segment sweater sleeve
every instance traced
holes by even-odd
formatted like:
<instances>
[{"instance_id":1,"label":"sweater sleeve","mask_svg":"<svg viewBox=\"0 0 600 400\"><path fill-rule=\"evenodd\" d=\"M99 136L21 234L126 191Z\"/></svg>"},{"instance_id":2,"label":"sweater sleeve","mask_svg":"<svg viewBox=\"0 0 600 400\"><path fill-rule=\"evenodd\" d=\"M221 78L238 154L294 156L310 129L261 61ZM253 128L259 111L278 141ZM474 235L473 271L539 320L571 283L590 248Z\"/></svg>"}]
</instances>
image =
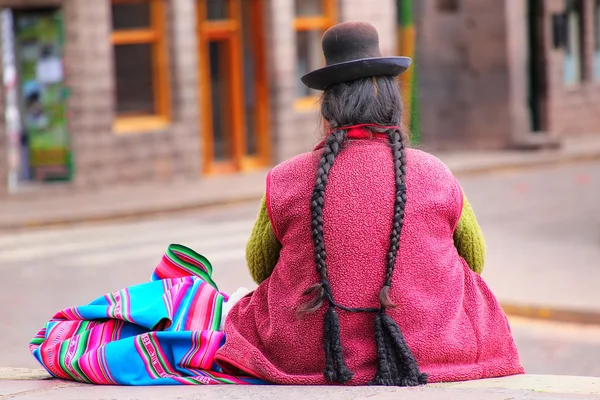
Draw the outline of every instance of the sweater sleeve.
<instances>
[{"instance_id":1,"label":"sweater sleeve","mask_svg":"<svg viewBox=\"0 0 600 400\"><path fill-rule=\"evenodd\" d=\"M247 264L250 274L255 282L259 284L269 277L273 271L279 259L279 253L282 247L273 230L268 213L266 202L266 196L263 196L258 216L246 247L246 258Z\"/></svg>"},{"instance_id":2,"label":"sweater sleeve","mask_svg":"<svg viewBox=\"0 0 600 400\"><path fill-rule=\"evenodd\" d=\"M453 236L455 245L459 254L467 263L470 269L479 274L481 274L484 268L486 251L484 238L480 227L470 204L463 193L464 200L462 213Z\"/></svg>"}]
</instances>

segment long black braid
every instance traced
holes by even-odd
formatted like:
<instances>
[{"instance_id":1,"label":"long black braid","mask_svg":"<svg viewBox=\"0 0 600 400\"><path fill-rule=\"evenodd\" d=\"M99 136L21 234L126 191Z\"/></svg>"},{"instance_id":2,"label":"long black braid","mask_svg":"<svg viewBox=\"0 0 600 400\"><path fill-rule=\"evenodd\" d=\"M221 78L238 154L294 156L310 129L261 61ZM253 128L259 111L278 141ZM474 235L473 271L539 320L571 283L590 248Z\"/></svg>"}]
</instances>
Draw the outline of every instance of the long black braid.
<instances>
[{"instance_id":1,"label":"long black braid","mask_svg":"<svg viewBox=\"0 0 600 400\"><path fill-rule=\"evenodd\" d=\"M405 138L399 128L383 128L401 125L402 104L396 78L383 76L358 80L334 85L324 92L321 104L321 112L325 120L329 122L332 131L326 139L317 171L311 200L312 228L316 264L321 282L305 291L304 295L314 295L313 299L299 309L303 313L310 313L320 309L327 299L329 306L324 318L325 377L329 382L345 383L354 376L345 363L340 336L340 324L337 309L352 312L375 312L375 339L377 344L378 364L377 373L372 382L373 385L414 386L427 383L427 376L421 372L396 322L385 313L387 308L395 307L389 294L398 252L406 202L406 178ZM323 232L323 210L325 203L325 191L331 170L337 156L345 144L348 134L344 127L359 124L372 124L382 128L369 128L375 132L385 132L388 136L394 162L395 184L396 190L393 225L390 240L384 284L380 294L380 308L348 308L335 302L328 278L327 257Z\"/></svg>"},{"instance_id":2,"label":"long black braid","mask_svg":"<svg viewBox=\"0 0 600 400\"><path fill-rule=\"evenodd\" d=\"M393 226L390 238L390 245L387 257L387 266L384 286L380 294L380 299L382 306L389 308L395 306L392 302L389 296L389 290L391 286L392 279L400 244L400 236L404 220L404 214L407 197L406 196L406 187L405 183L406 171L405 142L399 130L391 130L388 134L390 144L393 156L395 177L395 188L396 188L394 209Z\"/></svg>"}]
</instances>

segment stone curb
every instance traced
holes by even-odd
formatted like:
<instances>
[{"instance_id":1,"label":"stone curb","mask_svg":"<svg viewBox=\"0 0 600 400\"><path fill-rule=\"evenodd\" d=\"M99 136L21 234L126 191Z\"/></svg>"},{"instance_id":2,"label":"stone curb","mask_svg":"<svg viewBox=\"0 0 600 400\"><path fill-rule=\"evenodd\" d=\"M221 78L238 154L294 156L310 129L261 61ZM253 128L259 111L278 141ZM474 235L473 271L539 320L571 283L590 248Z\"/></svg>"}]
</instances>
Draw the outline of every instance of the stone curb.
<instances>
[{"instance_id":1,"label":"stone curb","mask_svg":"<svg viewBox=\"0 0 600 400\"><path fill-rule=\"evenodd\" d=\"M563 166L576 163L582 163L600 160L600 149L592 149L591 151L571 154L565 154L543 153L536 155L532 155L530 159L519 159L500 161L492 161L488 163L475 163L472 165L457 165L453 168L451 162L447 162L447 164L455 175L459 177L479 174L534 169L543 167L558 166ZM445 157L440 157L443 162Z\"/></svg>"},{"instance_id":2,"label":"stone curb","mask_svg":"<svg viewBox=\"0 0 600 400\"><path fill-rule=\"evenodd\" d=\"M19 398L28 399L116 399L129 400L145 398L152 399L200 399L209 400L226 398L239 399L278 399L283 398L336 400L337 399L353 400L357 399L390 400L401 398L406 400L453 399L475 400L488 399L498 400L511 399L543 400L558 399L600 399L600 378L569 376L521 375L471 381L435 384L414 388L364 386L360 387L312 386L212 386L188 386L138 387L85 385L72 382L56 380L30 380L28 377L45 372L41 370L15 370L8 368L0 368L0 399Z\"/></svg>"},{"instance_id":3,"label":"stone curb","mask_svg":"<svg viewBox=\"0 0 600 400\"><path fill-rule=\"evenodd\" d=\"M600 312L591 310L584 310L566 309L562 308L522 304L509 303L500 301L501 307L508 316L519 317L536 320L587 325L600 325Z\"/></svg>"},{"instance_id":4,"label":"stone curb","mask_svg":"<svg viewBox=\"0 0 600 400\"><path fill-rule=\"evenodd\" d=\"M162 215L167 215L215 207L239 204L247 202L260 200L263 193L258 194L242 196L234 198L224 199L213 199L206 201L191 202L186 204L172 205L158 208L142 208L135 210L112 210L107 212L90 214L84 216L80 215L76 215L65 217L52 218L33 220L28 220L21 223L10 223L0 224L0 232L17 231L32 229L86 225L105 222L125 221L129 220L134 221L147 217L158 217Z\"/></svg>"},{"instance_id":5,"label":"stone curb","mask_svg":"<svg viewBox=\"0 0 600 400\"><path fill-rule=\"evenodd\" d=\"M0 381L16 380L23 381L44 380L48 380L53 379L44 369L40 368L36 369L22 368L12 368L0 367Z\"/></svg>"}]
</instances>

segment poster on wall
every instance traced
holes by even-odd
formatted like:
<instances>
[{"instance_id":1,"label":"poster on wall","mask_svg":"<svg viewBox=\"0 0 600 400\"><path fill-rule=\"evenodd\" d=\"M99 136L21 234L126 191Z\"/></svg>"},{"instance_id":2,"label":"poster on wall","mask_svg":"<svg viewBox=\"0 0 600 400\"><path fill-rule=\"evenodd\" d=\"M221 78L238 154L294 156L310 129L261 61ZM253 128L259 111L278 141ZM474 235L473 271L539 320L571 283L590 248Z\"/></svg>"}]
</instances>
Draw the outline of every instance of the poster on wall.
<instances>
[{"instance_id":1,"label":"poster on wall","mask_svg":"<svg viewBox=\"0 0 600 400\"><path fill-rule=\"evenodd\" d=\"M35 180L63 180L70 179L72 172L72 166L66 115L66 89L64 85L63 56L64 45L62 15L57 9L47 11L21 12L15 14L15 29L16 51L19 79L21 117L29 151L29 165Z\"/></svg>"}]
</instances>

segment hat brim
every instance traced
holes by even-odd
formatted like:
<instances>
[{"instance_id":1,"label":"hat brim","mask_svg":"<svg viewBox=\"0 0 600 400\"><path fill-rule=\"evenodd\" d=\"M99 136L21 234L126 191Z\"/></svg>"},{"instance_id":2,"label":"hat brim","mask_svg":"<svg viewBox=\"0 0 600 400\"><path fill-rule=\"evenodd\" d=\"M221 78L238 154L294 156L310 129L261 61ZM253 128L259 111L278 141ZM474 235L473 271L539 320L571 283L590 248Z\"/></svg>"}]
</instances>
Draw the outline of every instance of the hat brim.
<instances>
[{"instance_id":1,"label":"hat brim","mask_svg":"<svg viewBox=\"0 0 600 400\"><path fill-rule=\"evenodd\" d=\"M411 64L412 60L408 57L403 57L395 56L390 57L364 58L330 65L313 71L305 75L301 78L302 82L309 88L317 90L324 90L329 86L337 83L346 82L368 77L377 76L396 76L407 70Z\"/></svg>"}]
</instances>

